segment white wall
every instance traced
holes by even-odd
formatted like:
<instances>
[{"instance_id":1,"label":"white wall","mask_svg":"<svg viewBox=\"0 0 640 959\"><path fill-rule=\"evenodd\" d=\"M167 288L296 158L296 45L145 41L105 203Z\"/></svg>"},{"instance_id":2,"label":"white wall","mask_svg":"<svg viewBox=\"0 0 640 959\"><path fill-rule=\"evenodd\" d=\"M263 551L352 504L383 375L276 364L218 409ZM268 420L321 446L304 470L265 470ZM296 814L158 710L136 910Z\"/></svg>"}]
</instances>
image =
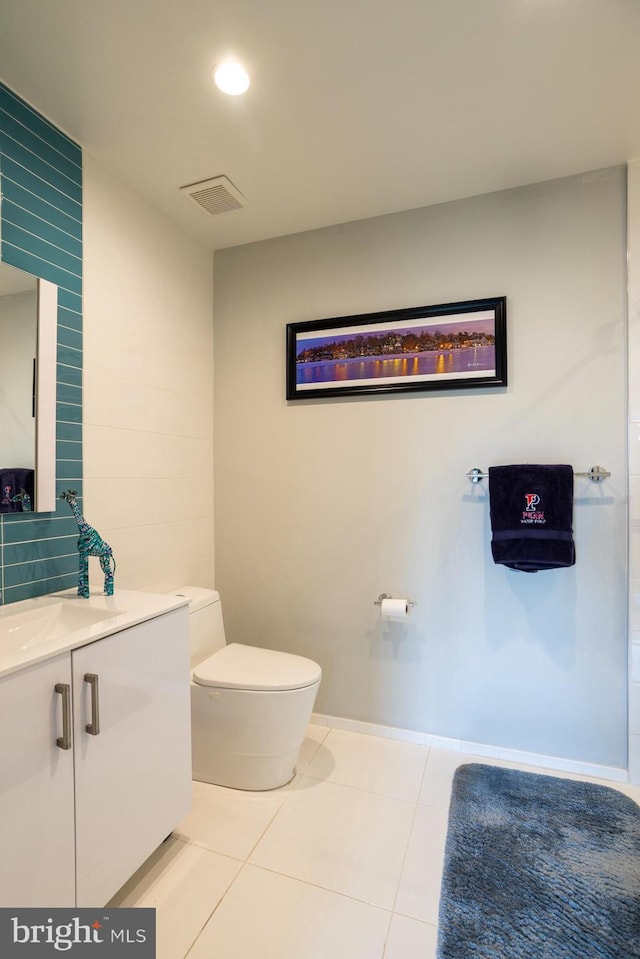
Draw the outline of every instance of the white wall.
<instances>
[{"instance_id":1,"label":"white wall","mask_svg":"<svg viewBox=\"0 0 640 959\"><path fill-rule=\"evenodd\" d=\"M629 342L629 511L630 529L629 574L629 774L631 782L640 784L640 159L629 164L628 171L628 298Z\"/></svg>"},{"instance_id":2,"label":"white wall","mask_svg":"<svg viewBox=\"0 0 640 959\"><path fill-rule=\"evenodd\" d=\"M35 420L32 414L33 361L36 354L37 314L36 291L0 296L0 468L13 467L35 468Z\"/></svg>"},{"instance_id":3,"label":"white wall","mask_svg":"<svg viewBox=\"0 0 640 959\"><path fill-rule=\"evenodd\" d=\"M213 586L213 348L212 339L213 285L211 253L185 236L167 219L119 183L86 153L84 157L84 512L87 519L112 546L117 560L116 586L163 591L188 583ZM102 587L99 565L90 565L92 585Z\"/></svg>"},{"instance_id":4,"label":"white wall","mask_svg":"<svg viewBox=\"0 0 640 959\"><path fill-rule=\"evenodd\" d=\"M223 596L228 638L297 652L318 660L324 673L316 711L472 741L609 765L626 766L626 595L627 541L625 427L626 316L625 293L625 171L619 168L222 251L216 255L216 584ZM285 402L284 348L286 322L501 295L508 297L509 387L505 390ZM492 564L486 481L474 487L464 475L470 467L519 462L569 462L579 471L600 463L613 473L604 484L576 479L574 520L577 566L528 576ZM418 601L409 625L382 625L373 601L383 590Z\"/></svg>"}]
</instances>

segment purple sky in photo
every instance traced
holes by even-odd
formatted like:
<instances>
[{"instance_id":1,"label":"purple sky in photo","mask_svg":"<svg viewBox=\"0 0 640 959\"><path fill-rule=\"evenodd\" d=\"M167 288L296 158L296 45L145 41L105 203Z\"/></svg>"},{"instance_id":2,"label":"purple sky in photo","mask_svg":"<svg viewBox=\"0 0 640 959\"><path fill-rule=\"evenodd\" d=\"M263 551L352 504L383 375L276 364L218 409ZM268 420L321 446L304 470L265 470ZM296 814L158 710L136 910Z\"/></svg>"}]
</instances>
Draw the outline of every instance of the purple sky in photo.
<instances>
[{"instance_id":1,"label":"purple sky in photo","mask_svg":"<svg viewBox=\"0 0 640 959\"><path fill-rule=\"evenodd\" d=\"M452 323L446 322L446 317L442 317L440 321L417 327L395 328L388 330L382 328L378 331L372 330L365 333L359 334L357 330L344 334L334 332L327 334L302 338L303 334L298 334L297 341L298 352L308 348L312 348L329 343L339 343L345 340L350 340L359 335L368 336L380 336L387 332L397 333L403 335L410 333L418 335L423 332L433 333L438 330L444 332L455 334L463 330L476 333L495 333L495 321L490 318L478 320L464 320Z\"/></svg>"}]
</instances>

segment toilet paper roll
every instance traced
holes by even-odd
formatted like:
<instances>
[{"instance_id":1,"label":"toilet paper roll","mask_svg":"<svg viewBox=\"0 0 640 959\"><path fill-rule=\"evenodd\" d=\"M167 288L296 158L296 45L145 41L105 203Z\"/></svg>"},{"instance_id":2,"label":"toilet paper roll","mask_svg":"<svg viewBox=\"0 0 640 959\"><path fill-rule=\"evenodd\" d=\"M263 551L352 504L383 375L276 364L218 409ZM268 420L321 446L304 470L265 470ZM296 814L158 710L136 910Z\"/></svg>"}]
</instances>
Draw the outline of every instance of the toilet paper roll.
<instances>
[{"instance_id":1,"label":"toilet paper roll","mask_svg":"<svg viewBox=\"0 0 640 959\"><path fill-rule=\"evenodd\" d=\"M392 620L404 620L408 617L410 608L406 598L399 599L389 598L384 598L381 603L381 614L382 618Z\"/></svg>"}]
</instances>

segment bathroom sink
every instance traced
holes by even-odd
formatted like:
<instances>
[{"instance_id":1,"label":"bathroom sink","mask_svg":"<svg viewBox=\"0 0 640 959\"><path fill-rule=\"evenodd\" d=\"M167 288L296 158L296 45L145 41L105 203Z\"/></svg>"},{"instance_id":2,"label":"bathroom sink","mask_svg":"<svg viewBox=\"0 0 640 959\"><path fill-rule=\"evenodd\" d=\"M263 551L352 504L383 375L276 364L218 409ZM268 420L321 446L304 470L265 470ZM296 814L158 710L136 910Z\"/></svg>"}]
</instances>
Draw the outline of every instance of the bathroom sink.
<instances>
[{"instance_id":1,"label":"bathroom sink","mask_svg":"<svg viewBox=\"0 0 640 959\"><path fill-rule=\"evenodd\" d=\"M0 609L0 647L4 653L30 650L79 632L86 631L89 639L92 627L100 624L121 614L121 609L102 609L81 605L82 600L51 598L45 598L33 602L28 609L14 612L10 606Z\"/></svg>"},{"instance_id":2,"label":"bathroom sink","mask_svg":"<svg viewBox=\"0 0 640 959\"><path fill-rule=\"evenodd\" d=\"M38 663L146 622L165 613L184 608L185 616L188 601L180 596L154 594L140 591L119 590L117 596L107 596L101 592L91 593L89 598L79 597L75 588L0 606L0 679L29 665Z\"/></svg>"}]
</instances>

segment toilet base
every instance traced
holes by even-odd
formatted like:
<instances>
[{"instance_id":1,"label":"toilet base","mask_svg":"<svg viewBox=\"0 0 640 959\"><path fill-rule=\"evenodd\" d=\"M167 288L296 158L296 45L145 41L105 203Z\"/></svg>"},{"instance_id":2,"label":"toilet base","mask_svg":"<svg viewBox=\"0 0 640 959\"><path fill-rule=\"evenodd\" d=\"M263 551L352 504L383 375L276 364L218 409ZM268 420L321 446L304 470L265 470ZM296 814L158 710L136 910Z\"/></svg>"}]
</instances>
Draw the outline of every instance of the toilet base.
<instances>
[{"instance_id":1,"label":"toilet base","mask_svg":"<svg viewBox=\"0 0 640 959\"><path fill-rule=\"evenodd\" d=\"M214 771L207 769L199 770L194 763L193 780L247 791L266 791L278 788L290 782L295 777L295 766L299 752L299 748L286 757L265 757L266 762L258 762L262 757L237 757L237 763L228 757L223 769L218 763Z\"/></svg>"},{"instance_id":2,"label":"toilet base","mask_svg":"<svg viewBox=\"0 0 640 959\"><path fill-rule=\"evenodd\" d=\"M203 686L192 681L191 691L193 778L198 781L249 791L263 791L280 787L292 780L320 682L299 689L270 691L229 689Z\"/></svg>"}]
</instances>

